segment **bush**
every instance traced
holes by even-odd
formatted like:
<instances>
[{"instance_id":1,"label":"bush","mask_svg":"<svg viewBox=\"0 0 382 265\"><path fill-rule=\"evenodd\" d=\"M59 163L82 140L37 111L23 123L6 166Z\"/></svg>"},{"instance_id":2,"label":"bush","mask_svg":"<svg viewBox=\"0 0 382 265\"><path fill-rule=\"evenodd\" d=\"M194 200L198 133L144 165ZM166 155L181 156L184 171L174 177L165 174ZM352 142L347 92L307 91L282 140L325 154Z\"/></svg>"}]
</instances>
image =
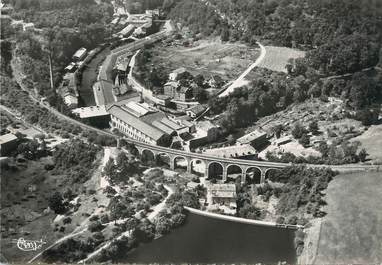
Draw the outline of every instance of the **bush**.
<instances>
[{"instance_id":1,"label":"bush","mask_svg":"<svg viewBox=\"0 0 382 265\"><path fill-rule=\"evenodd\" d=\"M101 225L103 224L99 221L95 221L95 222L90 223L88 227L88 230L92 232L98 232L104 229L104 225Z\"/></svg>"}]
</instances>

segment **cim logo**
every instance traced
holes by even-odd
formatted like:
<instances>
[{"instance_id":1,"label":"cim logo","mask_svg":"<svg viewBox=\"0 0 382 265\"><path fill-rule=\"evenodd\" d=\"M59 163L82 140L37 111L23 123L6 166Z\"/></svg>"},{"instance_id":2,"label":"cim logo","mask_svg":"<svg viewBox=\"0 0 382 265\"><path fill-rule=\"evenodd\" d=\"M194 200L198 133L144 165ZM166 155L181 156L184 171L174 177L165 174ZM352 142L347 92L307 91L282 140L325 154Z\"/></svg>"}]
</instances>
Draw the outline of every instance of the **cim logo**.
<instances>
[{"instance_id":1,"label":"cim logo","mask_svg":"<svg viewBox=\"0 0 382 265\"><path fill-rule=\"evenodd\" d=\"M19 249L23 251L35 251L41 249L41 248L46 242L41 239L39 240L26 240L23 238L19 238L18 240L14 240L14 241Z\"/></svg>"}]
</instances>

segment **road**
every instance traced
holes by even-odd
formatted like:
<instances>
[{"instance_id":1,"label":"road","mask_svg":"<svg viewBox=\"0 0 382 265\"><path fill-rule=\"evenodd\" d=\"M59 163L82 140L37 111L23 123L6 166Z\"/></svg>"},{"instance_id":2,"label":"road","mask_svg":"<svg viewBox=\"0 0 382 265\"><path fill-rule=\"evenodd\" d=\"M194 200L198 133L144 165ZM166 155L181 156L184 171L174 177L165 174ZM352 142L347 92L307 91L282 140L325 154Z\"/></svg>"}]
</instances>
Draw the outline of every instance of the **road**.
<instances>
[{"instance_id":1,"label":"road","mask_svg":"<svg viewBox=\"0 0 382 265\"><path fill-rule=\"evenodd\" d=\"M235 80L224 92L219 95L219 97L224 97L228 95L232 92L233 92L235 88L240 87L244 84L245 84L244 79L254 68L260 64L265 57L266 53L266 49L265 48L261 43L257 42L260 48L260 55L253 64L252 64Z\"/></svg>"},{"instance_id":2,"label":"road","mask_svg":"<svg viewBox=\"0 0 382 265\"><path fill-rule=\"evenodd\" d=\"M65 241L66 240L74 237L81 234L87 230L87 227L86 227L78 232L74 232L59 239L49 246L42 251L40 252L27 262L30 263L31 263L41 256L46 250L50 249L59 244Z\"/></svg>"}]
</instances>

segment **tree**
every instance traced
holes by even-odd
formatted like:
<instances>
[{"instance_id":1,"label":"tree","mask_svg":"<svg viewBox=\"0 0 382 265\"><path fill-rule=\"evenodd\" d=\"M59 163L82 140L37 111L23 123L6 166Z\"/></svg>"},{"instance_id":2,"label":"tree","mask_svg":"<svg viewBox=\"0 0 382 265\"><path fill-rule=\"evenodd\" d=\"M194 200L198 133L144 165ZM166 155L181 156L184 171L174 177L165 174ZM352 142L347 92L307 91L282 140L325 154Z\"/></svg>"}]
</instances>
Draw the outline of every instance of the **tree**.
<instances>
[{"instance_id":1,"label":"tree","mask_svg":"<svg viewBox=\"0 0 382 265\"><path fill-rule=\"evenodd\" d=\"M366 160L367 155L368 155L365 149L363 147L363 150L362 148L358 154L359 159L361 162L365 162Z\"/></svg>"},{"instance_id":2,"label":"tree","mask_svg":"<svg viewBox=\"0 0 382 265\"><path fill-rule=\"evenodd\" d=\"M310 137L305 133L304 133L299 140L299 143L305 147L305 148L309 146L310 142Z\"/></svg>"},{"instance_id":3,"label":"tree","mask_svg":"<svg viewBox=\"0 0 382 265\"><path fill-rule=\"evenodd\" d=\"M172 225L171 221L165 216L161 216L156 220L156 224L155 228L158 233L162 235L164 235L170 232Z\"/></svg>"},{"instance_id":4,"label":"tree","mask_svg":"<svg viewBox=\"0 0 382 265\"><path fill-rule=\"evenodd\" d=\"M49 199L49 207L57 214L63 214L65 213L67 209L67 205L64 202L64 200L62 196L59 192L55 192Z\"/></svg>"},{"instance_id":5,"label":"tree","mask_svg":"<svg viewBox=\"0 0 382 265\"><path fill-rule=\"evenodd\" d=\"M300 139L306 132L305 128L300 125L302 124L296 123L291 133L292 133L293 137L296 139Z\"/></svg>"},{"instance_id":6,"label":"tree","mask_svg":"<svg viewBox=\"0 0 382 265\"><path fill-rule=\"evenodd\" d=\"M317 121L313 121L309 124L309 128L310 132L314 135L317 135L319 131L319 129Z\"/></svg>"},{"instance_id":7,"label":"tree","mask_svg":"<svg viewBox=\"0 0 382 265\"><path fill-rule=\"evenodd\" d=\"M103 230L104 226L100 221L94 221L90 223L88 227L88 230L92 232L98 232L102 230Z\"/></svg>"},{"instance_id":8,"label":"tree","mask_svg":"<svg viewBox=\"0 0 382 265\"><path fill-rule=\"evenodd\" d=\"M280 124L277 125L272 128L272 130L274 133L276 137L276 138L280 138L281 134L283 130L283 126Z\"/></svg>"}]
</instances>

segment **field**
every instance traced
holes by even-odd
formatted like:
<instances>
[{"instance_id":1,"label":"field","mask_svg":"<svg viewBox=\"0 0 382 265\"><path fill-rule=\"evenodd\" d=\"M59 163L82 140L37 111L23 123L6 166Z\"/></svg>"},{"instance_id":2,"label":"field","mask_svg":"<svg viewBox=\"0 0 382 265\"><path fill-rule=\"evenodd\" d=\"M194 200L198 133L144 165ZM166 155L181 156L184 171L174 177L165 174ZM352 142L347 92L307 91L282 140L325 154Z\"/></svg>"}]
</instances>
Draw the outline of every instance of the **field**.
<instances>
[{"instance_id":1,"label":"field","mask_svg":"<svg viewBox=\"0 0 382 265\"><path fill-rule=\"evenodd\" d=\"M47 242L54 239L53 227L49 226L54 218L54 213L43 212L48 206L48 198L53 194L55 190L60 190L60 176L49 176L49 172L44 169L44 165L51 163L49 158L45 158L38 161L29 161L25 163L18 163L17 170L2 170L1 193L1 225L2 229L1 234L2 239L1 244L2 254L7 258L20 260L30 257L34 253L20 251L12 241L14 239L16 240L21 237L28 239L38 240L42 239Z\"/></svg>"},{"instance_id":2,"label":"field","mask_svg":"<svg viewBox=\"0 0 382 265\"><path fill-rule=\"evenodd\" d=\"M303 57L305 56L305 52L285 47L265 46L266 52L266 54L264 60L260 63L259 67L281 72L286 72L286 68L285 67L288 62L289 58L298 58Z\"/></svg>"},{"instance_id":3,"label":"field","mask_svg":"<svg viewBox=\"0 0 382 265\"><path fill-rule=\"evenodd\" d=\"M329 185L325 199L328 205L324 207L327 214L322 221L315 264L354 264L379 263L382 259L382 180L382 172L364 172L360 173L345 174L337 176Z\"/></svg>"},{"instance_id":4,"label":"field","mask_svg":"<svg viewBox=\"0 0 382 265\"><path fill-rule=\"evenodd\" d=\"M370 162L372 162L376 164L382 164L382 126L381 124L379 125L375 125L371 126L368 130L361 135L353 139L360 142L361 142L361 147L365 148L367 152L369 155Z\"/></svg>"},{"instance_id":5,"label":"field","mask_svg":"<svg viewBox=\"0 0 382 265\"><path fill-rule=\"evenodd\" d=\"M239 43L225 43L215 40L202 40L195 43L193 47L186 47L172 43L156 45L153 51L153 63L155 66L159 65L170 72L180 67L184 67L193 74L203 74L206 78L216 74L221 76L225 79L233 79L238 77L249 65L255 61L259 54L259 50Z\"/></svg>"}]
</instances>

